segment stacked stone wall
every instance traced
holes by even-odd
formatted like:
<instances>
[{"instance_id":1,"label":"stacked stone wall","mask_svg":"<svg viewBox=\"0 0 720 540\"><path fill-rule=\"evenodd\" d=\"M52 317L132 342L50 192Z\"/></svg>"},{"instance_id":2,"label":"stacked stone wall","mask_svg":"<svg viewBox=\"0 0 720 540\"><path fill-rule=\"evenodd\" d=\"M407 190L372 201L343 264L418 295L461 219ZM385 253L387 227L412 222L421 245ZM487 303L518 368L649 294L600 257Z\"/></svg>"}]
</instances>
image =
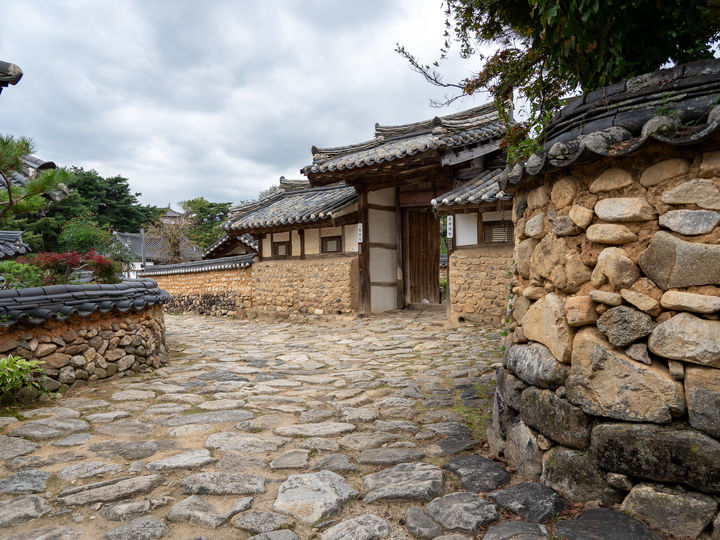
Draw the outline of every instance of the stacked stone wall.
<instances>
[{"instance_id":1,"label":"stacked stone wall","mask_svg":"<svg viewBox=\"0 0 720 540\"><path fill-rule=\"evenodd\" d=\"M94 314L87 317L74 316L63 321L48 320L41 325L27 328L10 327L0 331L0 356L12 355L43 362L47 388L52 392L79 381L94 381L125 372L136 372L162 366L167 358L163 312L159 304L140 311L121 314L115 312Z\"/></svg>"},{"instance_id":2,"label":"stacked stone wall","mask_svg":"<svg viewBox=\"0 0 720 540\"><path fill-rule=\"evenodd\" d=\"M623 509L674 535L695 537L715 519L715 535L720 535L716 498L720 493L720 319L720 154L717 141L688 148L657 145L631 157L608 159L544 176L514 194L514 216L516 239L511 331L502 368L498 369L493 416L487 431L492 454L503 454L526 478L537 479L578 501L621 504Z\"/></svg>"},{"instance_id":3,"label":"stacked stone wall","mask_svg":"<svg viewBox=\"0 0 720 540\"><path fill-rule=\"evenodd\" d=\"M254 284L253 266L245 268L153 276L159 287L165 290L171 295L171 299L165 308L171 313L195 312L201 314L237 316L252 307L253 288Z\"/></svg>"},{"instance_id":4,"label":"stacked stone wall","mask_svg":"<svg viewBox=\"0 0 720 540\"><path fill-rule=\"evenodd\" d=\"M452 253L449 259L449 284L451 308L451 318L457 321L460 317L470 321L491 324L500 324L507 309L510 280L509 273L512 269L513 248L509 246L492 246L470 249L460 249ZM442 269L441 276L445 273Z\"/></svg>"},{"instance_id":5,"label":"stacked stone wall","mask_svg":"<svg viewBox=\"0 0 720 540\"><path fill-rule=\"evenodd\" d=\"M357 311L358 297L358 262L357 255L352 256L301 260L265 261L254 264L253 311L260 313L291 313L325 315L353 313Z\"/></svg>"}]
</instances>

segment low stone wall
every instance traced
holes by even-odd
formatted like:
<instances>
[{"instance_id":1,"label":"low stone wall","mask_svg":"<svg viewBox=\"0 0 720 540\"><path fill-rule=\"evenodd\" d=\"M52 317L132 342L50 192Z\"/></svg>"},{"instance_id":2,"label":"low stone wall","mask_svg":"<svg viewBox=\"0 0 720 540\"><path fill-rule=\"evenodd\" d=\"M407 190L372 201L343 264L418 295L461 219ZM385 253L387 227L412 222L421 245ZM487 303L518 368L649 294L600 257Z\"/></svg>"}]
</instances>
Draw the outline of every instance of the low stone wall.
<instances>
[{"instance_id":1,"label":"low stone wall","mask_svg":"<svg viewBox=\"0 0 720 540\"><path fill-rule=\"evenodd\" d=\"M319 315L328 314L344 314L356 312L358 307L358 262L357 255L301 260L265 261L254 264L253 309L258 313L294 313Z\"/></svg>"},{"instance_id":2,"label":"low stone wall","mask_svg":"<svg viewBox=\"0 0 720 540\"><path fill-rule=\"evenodd\" d=\"M451 318L457 321L460 317L470 321L491 324L500 324L507 309L511 278L508 273L512 270L513 246L489 246L469 249L459 249L452 253L449 259L449 281L451 312Z\"/></svg>"},{"instance_id":3,"label":"low stone wall","mask_svg":"<svg viewBox=\"0 0 720 540\"><path fill-rule=\"evenodd\" d=\"M492 454L503 454L528 479L538 479L575 500L615 504L671 534L696 537L714 519L720 489L720 244L720 155L718 139L690 147L655 144L626 157L608 158L529 179L514 195L516 241L512 332L502 367L498 369L494 413L487 431Z\"/></svg>"},{"instance_id":4,"label":"low stone wall","mask_svg":"<svg viewBox=\"0 0 720 540\"><path fill-rule=\"evenodd\" d=\"M165 308L171 313L193 312L210 315L222 315L235 316L252 307L253 285L254 281L252 265L251 267L202 272L153 276L160 286L171 295L171 299Z\"/></svg>"}]
</instances>

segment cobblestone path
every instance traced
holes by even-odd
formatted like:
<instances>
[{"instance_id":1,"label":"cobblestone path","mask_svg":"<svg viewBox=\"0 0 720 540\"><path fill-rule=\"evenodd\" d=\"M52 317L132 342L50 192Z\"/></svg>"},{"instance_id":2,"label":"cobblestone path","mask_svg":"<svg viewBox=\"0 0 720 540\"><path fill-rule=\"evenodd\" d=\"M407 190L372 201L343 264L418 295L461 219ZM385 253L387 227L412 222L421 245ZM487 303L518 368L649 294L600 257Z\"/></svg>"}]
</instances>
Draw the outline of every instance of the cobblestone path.
<instances>
[{"instance_id":1,"label":"cobblestone path","mask_svg":"<svg viewBox=\"0 0 720 540\"><path fill-rule=\"evenodd\" d=\"M562 497L536 483L522 484L524 491L487 493L515 482L501 463L482 458L485 419L491 408L494 364L499 361L499 335L472 326L452 327L436 315L412 312L386 317L306 323L263 323L193 316L167 316L168 343L173 355L166 368L73 389L69 394L43 407L19 411L19 418L1 417L0 537L29 540L195 538L277 540L316 538L326 540L484 537L494 539L549 537L547 530L537 524L513 520L548 521L568 505Z\"/></svg>"}]
</instances>

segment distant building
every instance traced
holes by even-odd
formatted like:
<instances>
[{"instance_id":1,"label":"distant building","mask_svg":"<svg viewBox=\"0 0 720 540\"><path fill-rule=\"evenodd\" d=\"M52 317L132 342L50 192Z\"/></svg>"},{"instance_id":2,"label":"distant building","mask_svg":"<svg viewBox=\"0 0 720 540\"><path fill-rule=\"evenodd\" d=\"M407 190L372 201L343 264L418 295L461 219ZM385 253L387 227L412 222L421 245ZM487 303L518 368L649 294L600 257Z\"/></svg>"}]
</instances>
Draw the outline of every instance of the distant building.
<instances>
[{"instance_id":1,"label":"distant building","mask_svg":"<svg viewBox=\"0 0 720 540\"><path fill-rule=\"evenodd\" d=\"M0 231L0 260L5 260L26 254L30 251L30 247L22 239L22 231Z\"/></svg>"},{"instance_id":2,"label":"distant building","mask_svg":"<svg viewBox=\"0 0 720 540\"><path fill-rule=\"evenodd\" d=\"M196 261L202 259L202 251L194 244L184 237L181 240L181 261L174 260L173 251L168 241L160 236L137 233L131 233L113 232L114 238L131 252L138 260L132 264L131 277L139 270L143 269L143 259L146 267L159 264Z\"/></svg>"}]
</instances>

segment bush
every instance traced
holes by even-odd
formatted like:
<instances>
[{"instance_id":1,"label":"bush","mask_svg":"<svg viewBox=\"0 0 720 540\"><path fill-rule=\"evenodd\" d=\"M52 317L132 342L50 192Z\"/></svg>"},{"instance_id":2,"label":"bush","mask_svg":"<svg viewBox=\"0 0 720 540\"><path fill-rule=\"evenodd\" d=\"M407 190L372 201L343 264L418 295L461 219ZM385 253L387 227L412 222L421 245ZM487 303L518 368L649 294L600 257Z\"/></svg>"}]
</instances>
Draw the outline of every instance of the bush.
<instances>
[{"instance_id":1,"label":"bush","mask_svg":"<svg viewBox=\"0 0 720 540\"><path fill-rule=\"evenodd\" d=\"M54 395L48 391L43 381L44 376L41 366L42 362L35 360L27 360L23 358L10 355L5 358L0 358L0 402L14 401L16 396L21 389L26 388L36 391L42 395Z\"/></svg>"},{"instance_id":2,"label":"bush","mask_svg":"<svg viewBox=\"0 0 720 540\"><path fill-rule=\"evenodd\" d=\"M36 267L42 274L43 285L64 284L71 282L71 274L78 270L91 270L97 283L116 283L120 281L118 275L121 271L121 264L113 259L107 258L92 251L85 254L80 254L75 251L61 253L47 252L38 253L33 256L17 258L17 262Z\"/></svg>"},{"instance_id":3,"label":"bush","mask_svg":"<svg viewBox=\"0 0 720 540\"><path fill-rule=\"evenodd\" d=\"M24 264L14 261L2 261L0 264L0 274L4 279L3 288L10 288L15 289L42 286L44 283L44 273L36 267L28 264Z\"/></svg>"}]
</instances>

